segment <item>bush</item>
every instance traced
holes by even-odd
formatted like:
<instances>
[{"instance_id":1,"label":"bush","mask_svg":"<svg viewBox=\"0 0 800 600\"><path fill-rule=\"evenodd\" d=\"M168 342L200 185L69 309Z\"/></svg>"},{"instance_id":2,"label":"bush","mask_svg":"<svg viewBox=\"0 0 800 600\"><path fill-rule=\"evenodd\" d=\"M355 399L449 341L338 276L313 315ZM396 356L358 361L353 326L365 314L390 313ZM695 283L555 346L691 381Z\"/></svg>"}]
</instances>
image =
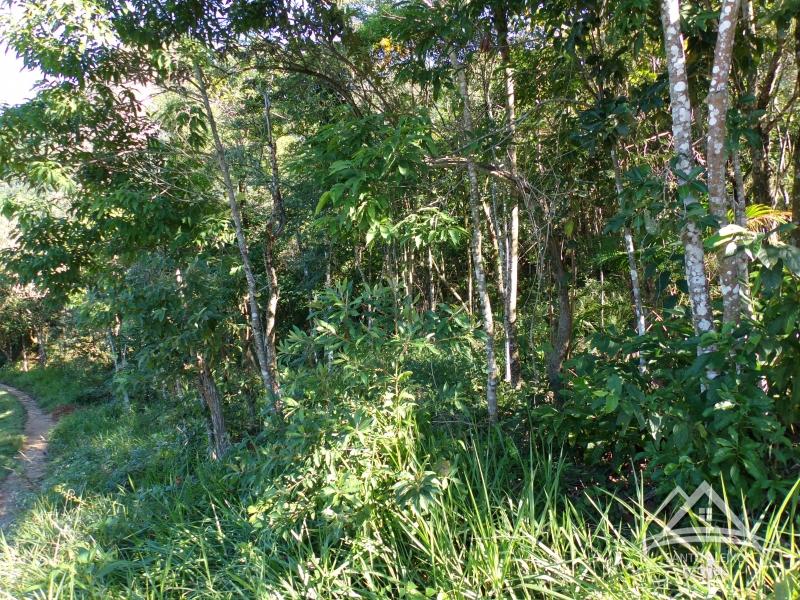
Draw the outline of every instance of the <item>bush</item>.
<instances>
[{"instance_id":1,"label":"bush","mask_svg":"<svg viewBox=\"0 0 800 600\"><path fill-rule=\"evenodd\" d=\"M794 286L786 296L771 298L756 319L744 321L739 327L696 339L687 328L687 319L679 313L652 328L646 337L632 339L610 334L594 335L591 350L574 358L569 367L573 374L560 409L540 408L537 423L576 450L588 465L618 472L624 467L644 461L649 475L665 492L677 485L695 487L704 480L715 481L722 479L733 497L747 496L749 506L756 507L781 499L797 480L800 451L796 437L797 392L789 383L800 362L797 342L787 343L786 338L794 336L798 324L797 295L797 281L788 277L782 284ZM638 352L645 358L645 372L640 371ZM706 350L698 354L698 343Z\"/></svg>"}]
</instances>

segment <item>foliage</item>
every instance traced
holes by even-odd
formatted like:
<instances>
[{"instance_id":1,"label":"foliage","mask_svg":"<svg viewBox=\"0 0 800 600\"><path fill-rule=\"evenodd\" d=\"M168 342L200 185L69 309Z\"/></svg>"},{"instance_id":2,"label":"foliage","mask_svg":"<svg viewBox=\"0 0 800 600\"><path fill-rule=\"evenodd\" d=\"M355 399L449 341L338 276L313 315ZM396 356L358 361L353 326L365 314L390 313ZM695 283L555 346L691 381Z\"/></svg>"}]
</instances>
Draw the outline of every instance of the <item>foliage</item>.
<instances>
[{"instance_id":1,"label":"foliage","mask_svg":"<svg viewBox=\"0 0 800 600\"><path fill-rule=\"evenodd\" d=\"M736 28L730 78L711 86L726 11L692 0L663 2L680 21L687 82L674 83L677 43L666 54L657 4L641 0L552 2L202 0L160 3L147 0L26 0L1 18L0 30L11 51L43 75L30 101L0 110L0 380L33 392L45 408L76 407L56 426L43 491L0 546L0 586L16 597L560 598L793 597L798 556L795 504L800 456L800 249L800 137L794 110L800 87L800 26L791 2L748 2ZM678 484L689 491L705 480L721 486L748 520L772 513L763 551L710 544L683 552L648 553L641 548L656 503ZM728 127L705 104L706 93L727 95ZM671 129L688 114L695 130L676 148ZM736 194L726 207L716 172ZM690 110L670 103L683 90ZM16 411L1 427L20 428ZM712 570L707 555L725 566Z\"/></svg>"},{"instance_id":2,"label":"foliage","mask_svg":"<svg viewBox=\"0 0 800 600\"><path fill-rule=\"evenodd\" d=\"M724 556L725 569L714 569L712 579L699 575L708 565L700 559L708 549L721 562L720 547L700 548L685 558L667 552L645 553L640 544L652 522L642 499L626 505L603 497L591 503L564 495L571 467L568 459L537 440L524 452L506 435L471 424L427 425L406 396L409 389L401 377L380 387L340 394L335 400L311 394L294 402L282 435L269 430L254 444L241 445L223 464L206 462L180 409L125 411L119 404L88 407L61 419L54 436L47 494L34 505L18 527L14 543L0 546L0 584L12 593L41 593L59 597L288 597L510 597L621 597L637 586L646 599L671 594L700 599L712 587L738 597L754 597L795 584L791 564L799 555L785 517L774 516L762 551L732 546Z\"/></svg>"}]
</instances>

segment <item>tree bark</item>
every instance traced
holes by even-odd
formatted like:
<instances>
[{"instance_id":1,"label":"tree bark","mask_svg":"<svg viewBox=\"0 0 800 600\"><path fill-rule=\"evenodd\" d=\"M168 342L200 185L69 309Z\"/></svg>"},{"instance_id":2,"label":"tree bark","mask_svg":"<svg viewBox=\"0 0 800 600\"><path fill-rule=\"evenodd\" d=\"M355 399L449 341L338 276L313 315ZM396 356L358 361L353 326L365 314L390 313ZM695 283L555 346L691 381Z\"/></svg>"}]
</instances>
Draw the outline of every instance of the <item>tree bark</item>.
<instances>
[{"instance_id":1,"label":"tree bark","mask_svg":"<svg viewBox=\"0 0 800 600\"><path fill-rule=\"evenodd\" d=\"M771 169L769 159L771 148L771 127L766 122L764 117L775 92L781 65L786 35L785 29L779 27L777 34L777 44L770 60L760 87L756 90L756 80L757 72L754 72L748 82L748 95L755 95L755 110L761 114L755 127L758 142L750 147L752 168L751 174L752 180L752 193L755 201L768 206L772 205L773 191L771 185ZM747 25L754 31L754 22Z\"/></svg>"},{"instance_id":2,"label":"tree bark","mask_svg":"<svg viewBox=\"0 0 800 600\"><path fill-rule=\"evenodd\" d=\"M733 169L734 179L734 186L733 207L735 224L745 229L747 228L746 204L746 193L743 175L738 148L733 154L731 161ZM742 313L749 317L752 317L752 304L749 295L749 279L748 256L743 252L738 252L737 257L738 276L742 286Z\"/></svg>"},{"instance_id":3,"label":"tree bark","mask_svg":"<svg viewBox=\"0 0 800 600\"><path fill-rule=\"evenodd\" d=\"M198 372L198 391L208 407L211 422L214 445L213 458L220 459L226 454L230 447L230 441L226 430L219 392L211 372L206 361L199 353L196 357Z\"/></svg>"},{"instance_id":4,"label":"tree bark","mask_svg":"<svg viewBox=\"0 0 800 600\"><path fill-rule=\"evenodd\" d=\"M507 365L509 381L514 388L519 387L521 380L521 365L517 335L517 311L519 248L519 204L514 193L511 198L509 222L506 228L507 259L505 294L505 317ZM503 67L503 74L506 92L505 96L506 124L508 130L507 165L512 177L516 179L518 175L516 144L516 111L514 71L511 62L507 18L503 8L498 9L494 7L494 21L498 36L499 51Z\"/></svg>"},{"instance_id":5,"label":"tree bark","mask_svg":"<svg viewBox=\"0 0 800 600\"><path fill-rule=\"evenodd\" d=\"M471 309L458 292L449 282L446 277L443 269L439 267L439 266L435 259L431 255L431 264L442 284L461 305L467 314L471 314Z\"/></svg>"},{"instance_id":6,"label":"tree bark","mask_svg":"<svg viewBox=\"0 0 800 600\"><path fill-rule=\"evenodd\" d=\"M549 386L556 399L560 398L562 387L562 376L561 371L563 363L568 354L571 340L573 321L572 308L569 293L569 284L566 270L564 266L562 252L559 244L551 237L548 243L548 249L555 282L557 286L558 304L557 323L553 329L552 350L548 358L547 371Z\"/></svg>"},{"instance_id":7,"label":"tree bark","mask_svg":"<svg viewBox=\"0 0 800 600\"><path fill-rule=\"evenodd\" d=\"M483 261L480 210L480 196L476 169L473 161L467 158L467 169L469 184L469 199L472 230L471 243L471 250L474 274L483 320L483 327L486 338L485 348L486 354L487 387L486 394L489 418L491 422L497 422L497 381L495 355L494 324L491 304L488 292ZM469 134L473 128L465 66L459 61L455 51L451 51L450 59L456 74L459 91L463 105L462 123L464 135Z\"/></svg>"},{"instance_id":8,"label":"tree bark","mask_svg":"<svg viewBox=\"0 0 800 600\"><path fill-rule=\"evenodd\" d=\"M223 179L224 186L229 203L230 209L247 284L250 313L250 321L260 373L266 393L271 397L275 385L271 376L266 351L257 296L257 286L250 259L248 246L242 224L242 220L223 145L217 127L216 122L210 102L203 74L199 64L195 63L194 67L198 88L200 92L214 144L218 163Z\"/></svg>"},{"instance_id":9,"label":"tree bark","mask_svg":"<svg viewBox=\"0 0 800 600\"><path fill-rule=\"evenodd\" d=\"M436 292L434 272L434 263L432 247L429 244L426 249L427 284L427 294L428 310L434 311L436 307Z\"/></svg>"},{"instance_id":10,"label":"tree bark","mask_svg":"<svg viewBox=\"0 0 800 600\"><path fill-rule=\"evenodd\" d=\"M267 229L264 242L264 260L268 283L268 298L265 319L265 356L270 377L272 409L278 414L282 413L281 392L278 373L275 328L280 289L275 265L274 248L276 239L281 235L285 226L285 211L280 186L276 143L273 135L271 117L271 103L269 93L265 88L263 96L264 100L264 114L266 134L266 142L268 147L271 172L270 189L273 204L271 217Z\"/></svg>"},{"instance_id":11,"label":"tree bark","mask_svg":"<svg viewBox=\"0 0 800 600\"><path fill-rule=\"evenodd\" d=\"M727 130L726 123L729 100L728 82L731 68L733 46L740 0L723 0L720 12L718 29L708 101L707 170L708 194L710 211L721 228L727 225L728 196L726 186L726 152ZM739 268L736 255L722 255L719 261L719 272L720 288L723 304L723 323L738 324L741 314Z\"/></svg>"},{"instance_id":12,"label":"tree bark","mask_svg":"<svg viewBox=\"0 0 800 600\"><path fill-rule=\"evenodd\" d=\"M47 356L46 345L47 341L46 330L44 326L38 327L36 332L37 338L38 360L38 364L40 368L44 368L47 363Z\"/></svg>"},{"instance_id":13,"label":"tree bark","mask_svg":"<svg viewBox=\"0 0 800 600\"><path fill-rule=\"evenodd\" d=\"M738 148L730 159L733 167L733 214L734 222L743 229L747 229L747 194L744 187L744 177ZM747 255L743 252L739 252L736 256L736 264L739 271L739 279L742 283L742 314L748 317L753 317L753 309L750 297L750 272Z\"/></svg>"},{"instance_id":14,"label":"tree bark","mask_svg":"<svg viewBox=\"0 0 800 600\"><path fill-rule=\"evenodd\" d=\"M509 271L509 246L508 225L505 219L505 215L500 216L497 205L497 187L494 181L490 181L489 186L491 198L491 207L483 203L484 209L487 219L488 231L495 249L497 261L497 283L498 293L504 304L503 322L505 358L504 381L508 383L512 383L512 361L511 342L514 336L512 325L508 309Z\"/></svg>"},{"instance_id":15,"label":"tree bark","mask_svg":"<svg viewBox=\"0 0 800 600\"><path fill-rule=\"evenodd\" d=\"M661 8L669 82L672 119L673 141L677 155L678 185L686 185L688 175L695 166L692 156L691 133L691 107L688 91L688 82L680 21L680 9L679 0L661 0ZM700 229L690 214L687 217L682 236L685 262L685 271L692 311L694 329L697 335L713 330L713 318L707 278L704 263L705 256ZM690 213L697 203L694 193L688 188L684 190L683 199L685 211Z\"/></svg>"},{"instance_id":16,"label":"tree bark","mask_svg":"<svg viewBox=\"0 0 800 600\"><path fill-rule=\"evenodd\" d=\"M628 263L637 333L641 336L646 333L646 320L643 307L638 267L636 262L635 249L632 233L629 227L623 227L623 239ZM615 185L616 191L621 205L623 193L622 174L618 156L615 150L612 149L611 154L614 169ZM639 361L643 361L642 356Z\"/></svg>"},{"instance_id":17,"label":"tree bark","mask_svg":"<svg viewBox=\"0 0 800 600\"><path fill-rule=\"evenodd\" d=\"M733 152L731 159L734 175L734 195L733 210L735 223L741 227L747 228L746 205L746 193L739 152Z\"/></svg>"},{"instance_id":18,"label":"tree bark","mask_svg":"<svg viewBox=\"0 0 800 600\"><path fill-rule=\"evenodd\" d=\"M800 123L798 123L794 141L793 156L793 181L791 206L793 223L797 226L793 233L793 238L795 246L800 247ZM795 63L797 71L796 78L796 90L800 91L800 16L795 17Z\"/></svg>"}]
</instances>

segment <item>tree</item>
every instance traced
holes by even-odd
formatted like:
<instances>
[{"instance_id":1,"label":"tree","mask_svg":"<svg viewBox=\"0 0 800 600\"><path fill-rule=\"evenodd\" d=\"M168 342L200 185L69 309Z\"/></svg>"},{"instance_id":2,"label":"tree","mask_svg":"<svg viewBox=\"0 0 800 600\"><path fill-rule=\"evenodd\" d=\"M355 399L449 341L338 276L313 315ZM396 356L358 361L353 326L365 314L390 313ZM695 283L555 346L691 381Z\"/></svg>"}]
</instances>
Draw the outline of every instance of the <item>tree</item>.
<instances>
[{"instance_id":1,"label":"tree","mask_svg":"<svg viewBox=\"0 0 800 600\"><path fill-rule=\"evenodd\" d=\"M680 20L680 4L678 0L661 0L661 12L669 81L673 142L677 156L675 168L686 213L686 220L682 236L683 240L685 267L694 327L698 335L712 330L714 326L711 303L705 266L705 255L700 228L696 220L699 204L691 183L697 174L692 152L692 109L690 101L683 37Z\"/></svg>"},{"instance_id":2,"label":"tree","mask_svg":"<svg viewBox=\"0 0 800 600\"><path fill-rule=\"evenodd\" d=\"M494 319L484 270L480 211L480 194L476 167L472 159L468 157L466 161L468 180L469 201L471 224L471 245L472 261L481 311L483 331L486 337L485 342L487 380L486 395L489 418L494 423L497 419L497 383L494 330ZM459 61L456 49L450 52L450 60L455 74L462 105L462 131L466 134L473 131L473 124L469 98L468 84L464 65Z\"/></svg>"},{"instance_id":3,"label":"tree","mask_svg":"<svg viewBox=\"0 0 800 600\"><path fill-rule=\"evenodd\" d=\"M729 78L739 5L738 0L724 0L721 7L708 100L708 129L706 157L709 201L710 210L721 228L727 225L729 204L726 186L727 116L729 101ZM738 262L736 256L727 253L720 258L720 287L723 303L723 323L738 323L741 311L740 302L740 276Z\"/></svg>"}]
</instances>

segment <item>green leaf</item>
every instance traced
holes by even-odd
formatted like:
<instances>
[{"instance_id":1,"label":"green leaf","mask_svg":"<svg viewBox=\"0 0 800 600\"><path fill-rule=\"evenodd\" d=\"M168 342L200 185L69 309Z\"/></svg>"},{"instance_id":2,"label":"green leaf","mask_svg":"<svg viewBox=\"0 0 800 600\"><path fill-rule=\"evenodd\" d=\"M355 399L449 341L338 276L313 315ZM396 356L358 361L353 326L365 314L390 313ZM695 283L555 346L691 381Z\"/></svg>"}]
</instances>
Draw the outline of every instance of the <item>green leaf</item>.
<instances>
[{"instance_id":1,"label":"green leaf","mask_svg":"<svg viewBox=\"0 0 800 600\"><path fill-rule=\"evenodd\" d=\"M606 397L606 401L603 409L605 413L610 413L614 411L618 407L620 400L619 396L611 394Z\"/></svg>"},{"instance_id":2,"label":"green leaf","mask_svg":"<svg viewBox=\"0 0 800 600\"><path fill-rule=\"evenodd\" d=\"M324 209L331 197L330 191L325 191L321 196L319 200L315 209L315 215L317 215Z\"/></svg>"}]
</instances>

